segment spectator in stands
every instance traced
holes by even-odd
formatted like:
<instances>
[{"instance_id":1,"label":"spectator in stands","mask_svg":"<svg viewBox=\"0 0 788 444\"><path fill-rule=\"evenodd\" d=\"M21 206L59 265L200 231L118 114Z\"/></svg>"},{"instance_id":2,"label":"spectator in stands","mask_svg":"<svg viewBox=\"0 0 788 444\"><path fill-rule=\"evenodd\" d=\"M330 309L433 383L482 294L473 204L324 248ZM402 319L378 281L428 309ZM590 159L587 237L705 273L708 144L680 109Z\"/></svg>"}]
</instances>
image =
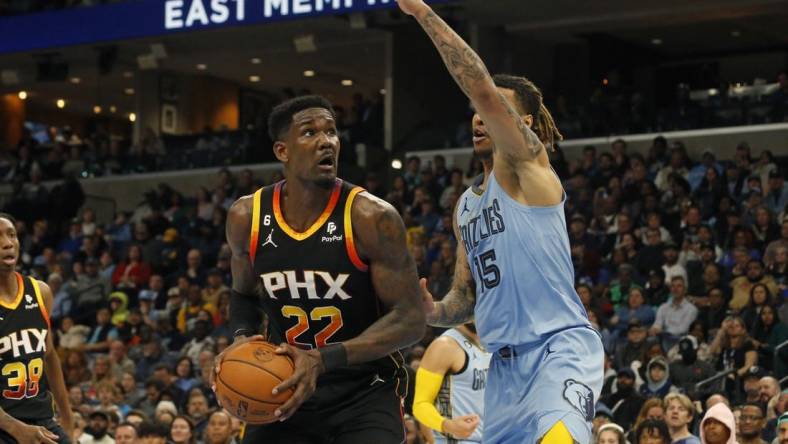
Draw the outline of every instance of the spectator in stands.
<instances>
[{"instance_id":1,"label":"spectator in stands","mask_svg":"<svg viewBox=\"0 0 788 444\"><path fill-rule=\"evenodd\" d=\"M128 406L137 406L146 396L145 390L137 386L137 382L133 372L126 372L121 376L120 381L121 396L122 396L121 402Z\"/></svg>"},{"instance_id":2,"label":"spectator in stands","mask_svg":"<svg viewBox=\"0 0 788 444\"><path fill-rule=\"evenodd\" d=\"M752 259L747 262L746 270L746 274L733 279L730 284L732 291L732 297L729 304L730 308L738 311L744 309L750 300L750 295L754 287L759 284L765 285L768 290L768 294L777 294L777 285L772 277L765 274L764 265L758 259Z\"/></svg>"},{"instance_id":3,"label":"spectator in stands","mask_svg":"<svg viewBox=\"0 0 788 444\"><path fill-rule=\"evenodd\" d=\"M645 293L647 301L649 305L658 307L667 301L670 294L670 290L665 284L665 273L661 268L649 270L648 281L646 284Z\"/></svg>"},{"instance_id":4,"label":"spectator in stands","mask_svg":"<svg viewBox=\"0 0 788 444\"><path fill-rule=\"evenodd\" d=\"M784 214L786 210L786 205L788 205L788 184L785 183L783 172L776 169L769 173L768 188L768 192L765 196L764 203L774 214Z\"/></svg>"},{"instance_id":5,"label":"spectator in stands","mask_svg":"<svg viewBox=\"0 0 788 444\"><path fill-rule=\"evenodd\" d=\"M683 393L688 394L694 398L698 397L695 387L697 383L706 379L714 375L714 367L709 363L704 360L698 359L699 340L695 336L687 335L678 342L677 346L680 357L678 361L673 361L670 365L670 374L673 381L676 385Z\"/></svg>"},{"instance_id":6,"label":"spectator in stands","mask_svg":"<svg viewBox=\"0 0 788 444\"><path fill-rule=\"evenodd\" d=\"M755 323L752 332L752 339L759 352L759 359L765 367L773 369L774 373L782 378L788 373L788 351L784 348L776 360L773 360L775 351L778 346L788 340L788 326L779 319L777 312L773 305L766 305L762 309L758 319Z\"/></svg>"},{"instance_id":7,"label":"spectator in stands","mask_svg":"<svg viewBox=\"0 0 788 444\"><path fill-rule=\"evenodd\" d=\"M615 422L627 430L632 426L643 403L645 401L635 388L635 374L633 370L629 368L619 368L617 375L617 391L609 396L600 399L602 403L608 406L612 406L611 408Z\"/></svg>"},{"instance_id":8,"label":"spectator in stands","mask_svg":"<svg viewBox=\"0 0 788 444\"><path fill-rule=\"evenodd\" d=\"M118 425L115 431L115 436L116 444L137 444L139 435L137 427L133 424L125 422Z\"/></svg>"},{"instance_id":9,"label":"spectator in stands","mask_svg":"<svg viewBox=\"0 0 788 444\"><path fill-rule=\"evenodd\" d=\"M619 369L624 368L644 354L648 345L646 342L647 332L646 326L640 323L639 319L629 320L627 331L626 341L618 346L615 353L615 367Z\"/></svg>"},{"instance_id":10,"label":"spectator in stands","mask_svg":"<svg viewBox=\"0 0 788 444\"><path fill-rule=\"evenodd\" d=\"M189 357L183 357L178 360L174 371L176 379L174 385L179 388L182 392L187 393L200 382L194 377L194 364Z\"/></svg>"},{"instance_id":11,"label":"spectator in stands","mask_svg":"<svg viewBox=\"0 0 788 444\"><path fill-rule=\"evenodd\" d=\"M630 288L626 306L623 305L616 309L616 314L610 319L610 325L614 327L615 335L618 337L623 336L624 331L628 327L631 320L637 319L643 327L650 327L654 321L656 314L654 308L646 303L642 288L636 286Z\"/></svg>"},{"instance_id":12,"label":"spectator in stands","mask_svg":"<svg viewBox=\"0 0 788 444\"><path fill-rule=\"evenodd\" d=\"M736 423L733 413L725 404L719 403L710 408L706 413L700 425L700 436L702 444L736 444Z\"/></svg>"},{"instance_id":13,"label":"spectator in stands","mask_svg":"<svg viewBox=\"0 0 788 444\"><path fill-rule=\"evenodd\" d=\"M166 426L155 422L143 422L140 427L140 435L142 443L147 444L165 444L169 433L169 431Z\"/></svg>"},{"instance_id":14,"label":"spectator in stands","mask_svg":"<svg viewBox=\"0 0 788 444\"><path fill-rule=\"evenodd\" d=\"M187 254L185 268L181 270L180 275L186 277L191 282L200 286L204 284L205 280L205 271L203 266L201 250L195 249L190 249Z\"/></svg>"},{"instance_id":15,"label":"spectator in stands","mask_svg":"<svg viewBox=\"0 0 788 444\"><path fill-rule=\"evenodd\" d=\"M717 370L735 371L739 377L743 376L751 367L757 364L758 356L755 346L749 338L744 322L741 317L729 317L724 320L710 348L712 355L717 356L716 366ZM733 392L734 388L729 383L728 388L729 393Z\"/></svg>"},{"instance_id":16,"label":"spectator in stands","mask_svg":"<svg viewBox=\"0 0 788 444\"><path fill-rule=\"evenodd\" d=\"M135 363L126 355L126 347L124 343L118 340L114 340L110 342L109 349L109 357L112 364L113 379L118 382L121 381L125 373L133 373L135 369Z\"/></svg>"},{"instance_id":17,"label":"spectator in stands","mask_svg":"<svg viewBox=\"0 0 788 444\"><path fill-rule=\"evenodd\" d=\"M145 384L145 390L146 394L145 398L134 407L142 412L149 418L153 418L155 414L155 409L161 399L162 393L164 390L164 385L159 379L149 378Z\"/></svg>"},{"instance_id":18,"label":"spectator in stands","mask_svg":"<svg viewBox=\"0 0 788 444\"><path fill-rule=\"evenodd\" d=\"M677 276L682 277L684 282L687 283L687 273L684 267L679 261L679 250L675 243L669 242L663 246L664 264L662 268L665 274L665 285L671 285L672 279Z\"/></svg>"},{"instance_id":19,"label":"spectator in stands","mask_svg":"<svg viewBox=\"0 0 788 444\"><path fill-rule=\"evenodd\" d=\"M690 302L685 299L685 279L681 276L674 276L671 280L671 299L660 306L657 312L655 321L649 332L651 336L660 335L663 341L663 347L668 349L678 342L679 338L688 332L690 324L696 319L698 312L697 308Z\"/></svg>"},{"instance_id":20,"label":"spectator in stands","mask_svg":"<svg viewBox=\"0 0 788 444\"><path fill-rule=\"evenodd\" d=\"M87 359L84 352L77 350L69 350L65 352L65 357L62 362L62 368L65 382L67 387L71 387L88 381L91 379L92 375L88 365Z\"/></svg>"},{"instance_id":21,"label":"spectator in stands","mask_svg":"<svg viewBox=\"0 0 788 444\"><path fill-rule=\"evenodd\" d=\"M223 410L217 410L210 415L207 426L205 430L205 444L236 444L236 442L232 435L232 420L229 414Z\"/></svg>"},{"instance_id":22,"label":"spectator in stands","mask_svg":"<svg viewBox=\"0 0 788 444\"><path fill-rule=\"evenodd\" d=\"M666 412L665 419L672 439L671 443L676 444L700 444L700 440L694 435L690 433L689 428L693 421L695 409L690 398L685 395L677 393L672 393L664 396L664 404Z\"/></svg>"},{"instance_id":23,"label":"spectator in stands","mask_svg":"<svg viewBox=\"0 0 788 444\"><path fill-rule=\"evenodd\" d=\"M670 444L672 440L671 439L668 427L664 420L647 420L642 422L636 430L636 444Z\"/></svg>"},{"instance_id":24,"label":"spectator in stands","mask_svg":"<svg viewBox=\"0 0 788 444\"><path fill-rule=\"evenodd\" d=\"M623 428L616 424L611 423L600 426L596 434L596 444L626 444L626 440Z\"/></svg>"},{"instance_id":25,"label":"spectator in stands","mask_svg":"<svg viewBox=\"0 0 788 444\"><path fill-rule=\"evenodd\" d=\"M758 383L758 401L765 406L773 402L776 402L776 398L780 395L780 384L778 380L771 376L763 376ZM763 415L767 414L764 410Z\"/></svg>"},{"instance_id":26,"label":"spectator in stands","mask_svg":"<svg viewBox=\"0 0 788 444\"><path fill-rule=\"evenodd\" d=\"M189 417L195 425L194 429L197 436L201 436L207 425L209 408L208 401L204 394L200 390L192 391L189 395L186 411Z\"/></svg>"},{"instance_id":27,"label":"spectator in stands","mask_svg":"<svg viewBox=\"0 0 788 444\"><path fill-rule=\"evenodd\" d=\"M192 332L194 338L186 344L182 352L183 356L188 357L196 367L199 362L198 360L200 352L213 349L215 342L214 338L210 337L209 334L211 329L209 321L203 320L198 320L194 325Z\"/></svg>"},{"instance_id":28,"label":"spectator in stands","mask_svg":"<svg viewBox=\"0 0 788 444\"><path fill-rule=\"evenodd\" d=\"M115 441L108 433L110 419L108 413L100 410L98 410L90 414L89 419L89 427L84 431L89 435L88 439L79 442L81 444L114 444Z\"/></svg>"},{"instance_id":29,"label":"spectator in stands","mask_svg":"<svg viewBox=\"0 0 788 444\"><path fill-rule=\"evenodd\" d=\"M192 421L188 416L182 415L177 415L172 422L170 428L170 438L174 444L196 444L197 440L194 431L194 425Z\"/></svg>"},{"instance_id":30,"label":"spectator in stands","mask_svg":"<svg viewBox=\"0 0 788 444\"><path fill-rule=\"evenodd\" d=\"M87 341L82 349L90 353L106 353L109 349L109 345L112 340L118 339L118 333L115 327L110 322L111 318L110 309L103 307L96 310L96 324L91 331Z\"/></svg>"},{"instance_id":31,"label":"spectator in stands","mask_svg":"<svg viewBox=\"0 0 788 444\"><path fill-rule=\"evenodd\" d=\"M644 398L657 397L661 398L670 393L678 392L678 388L673 385L670 376L669 367L666 359L662 356L658 356L649 361L645 371L646 383L641 386L640 390Z\"/></svg>"},{"instance_id":32,"label":"spectator in stands","mask_svg":"<svg viewBox=\"0 0 788 444\"><path fill-rule=\"evenodd\" d=\"M738 444L770 444L760 438L766 424L764 407L761 403L749 402L742 406L742 412L739 421L740 426L738 440Z\"/></svg>"}]
</instances>

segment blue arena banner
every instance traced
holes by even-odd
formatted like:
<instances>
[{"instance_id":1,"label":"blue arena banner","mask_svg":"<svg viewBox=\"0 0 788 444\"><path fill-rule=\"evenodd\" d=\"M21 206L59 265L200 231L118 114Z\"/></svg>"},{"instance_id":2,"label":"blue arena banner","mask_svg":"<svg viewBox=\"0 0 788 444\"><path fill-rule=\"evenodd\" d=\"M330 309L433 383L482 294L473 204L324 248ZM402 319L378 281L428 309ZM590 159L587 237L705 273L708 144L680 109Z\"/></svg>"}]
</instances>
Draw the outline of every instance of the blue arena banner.
<instances>
[{"instance_id":1,"label":"blue arena banner","mask_svg":"<svg viewBox=\"0 0 788 444\"><path fill-rule=\"evenodd\" d=\"M160 35L174 32L191 31L229 26L259 24L310 17L358 12L376 9L397 7L395 0L130 0L106 5L61 10L0 18L0 53L10 53Z\"/></svg>"}]
</instances>

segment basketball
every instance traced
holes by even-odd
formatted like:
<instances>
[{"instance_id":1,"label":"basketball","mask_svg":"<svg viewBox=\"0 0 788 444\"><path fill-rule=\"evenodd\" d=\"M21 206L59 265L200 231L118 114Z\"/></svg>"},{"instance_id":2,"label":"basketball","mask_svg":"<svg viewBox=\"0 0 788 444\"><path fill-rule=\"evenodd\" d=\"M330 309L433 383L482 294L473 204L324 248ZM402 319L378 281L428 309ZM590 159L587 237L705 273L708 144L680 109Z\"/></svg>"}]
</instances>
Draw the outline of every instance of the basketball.
<instances>
[{"instance_id":1,"label":"basketball","mask_svg":"<svg viewBox=\"0 0 788 444\"><path fill-rule=\"evenodd\" d=\"M228 351L220 363L220 368L215 381L217 399L220 405L237 418L249 424L264 424L276 421L275 410L292 396L293 388L274 396L271 391L283 381L289 378L294 373L294 364L289 356L275 354L276 345L263 341L250 341Z\"/></svg>"}]
</instances>

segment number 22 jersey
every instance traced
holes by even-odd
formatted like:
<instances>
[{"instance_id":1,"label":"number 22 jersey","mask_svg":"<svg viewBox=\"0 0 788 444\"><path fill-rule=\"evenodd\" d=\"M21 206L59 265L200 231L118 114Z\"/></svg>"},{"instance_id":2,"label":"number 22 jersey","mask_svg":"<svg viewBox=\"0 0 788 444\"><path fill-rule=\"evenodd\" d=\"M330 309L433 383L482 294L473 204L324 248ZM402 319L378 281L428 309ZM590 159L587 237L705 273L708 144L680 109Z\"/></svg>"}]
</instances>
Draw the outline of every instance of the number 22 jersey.
<instances>
[{"instance_id":1,"label":"number 22 jersey","mask_svg":"<svg viewBox=\"0 0 788 444\"><path fill-rule=\"evenodd\" d=\"M351 213L352 202L363 190L337 178L325 210L305 232L299 232L289 226L283 217L281 202L285 181L262 188L254 194L250 251L250 259L257 277L262 306L269 318L268 335L271 342L285 342L306 350L349 340L359 335L385 314L373 288L368 266L359 256L356 250ZM377 378L389 381L401 377L401 356L397 353L376 361L338 369L321 376L318 382L318 391L314 397L317 403L321 400L321 389L327 386L326 382L340 380L357 380L368 385Z\"/></svg>"}]
</instances>

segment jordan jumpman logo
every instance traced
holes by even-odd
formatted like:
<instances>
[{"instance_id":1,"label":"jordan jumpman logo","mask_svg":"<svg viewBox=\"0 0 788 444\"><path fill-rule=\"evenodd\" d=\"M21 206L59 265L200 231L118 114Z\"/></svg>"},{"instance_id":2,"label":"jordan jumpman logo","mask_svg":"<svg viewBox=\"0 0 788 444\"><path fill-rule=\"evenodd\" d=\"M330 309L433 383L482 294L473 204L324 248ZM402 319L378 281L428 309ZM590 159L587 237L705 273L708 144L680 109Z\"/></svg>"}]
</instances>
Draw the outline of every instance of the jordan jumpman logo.
<instances>
[{"instance_id":1,"label":"jordan jumpman logo","mask_svg":"<svg viewBox=\"0 0 788 444\"><path fill-rule=\"evenodd\" d=\"M272 237L274 230L273 228L267 237L266 240L262 245L263 246L265 246L270 243L273 247L278 248L277 244L272 240Z\"/></svg>"}]
</instances>

